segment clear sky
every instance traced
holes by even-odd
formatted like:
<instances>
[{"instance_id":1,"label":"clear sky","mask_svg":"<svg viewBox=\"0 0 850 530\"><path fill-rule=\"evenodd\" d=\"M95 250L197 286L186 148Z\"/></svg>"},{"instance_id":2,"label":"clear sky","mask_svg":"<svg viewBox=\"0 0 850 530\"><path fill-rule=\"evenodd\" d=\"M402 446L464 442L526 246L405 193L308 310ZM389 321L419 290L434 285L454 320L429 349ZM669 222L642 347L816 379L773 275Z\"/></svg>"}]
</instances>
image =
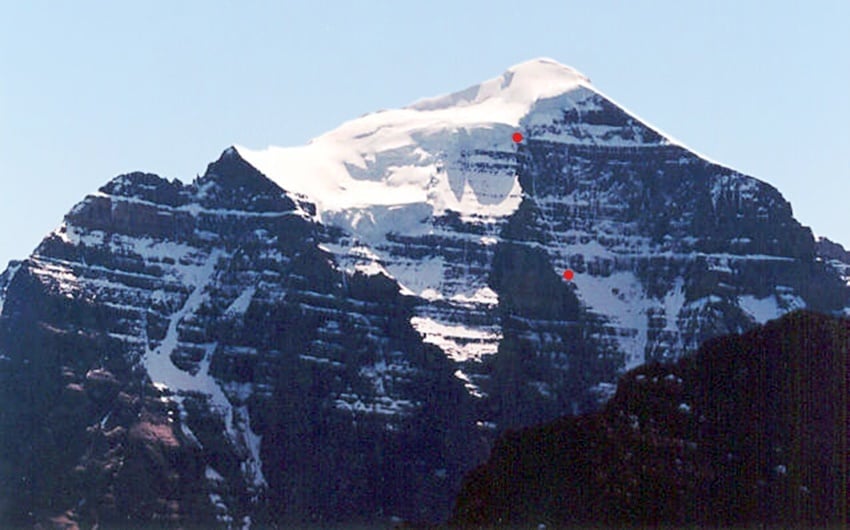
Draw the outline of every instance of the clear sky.
<instances>
[{"instance_id":1,"label":"clear sky","mask_svg":"<svg viewBox=\"0 0 850 530\"><path fill-rule=\"evenodd\" d=\"M395 0L241 2L201 0L125 2L0 0L0 268L9 259L25 257L74 204L118 174L140 169L189 182L232 143L257 148L273 145L298 145L358 115L461 89L498 75L512 65L536 57L550 57L581 71L602 91L639 116L708 157L775 185L792 204L798 220L850 248L850 4L847 0L785 1L532 1Z\"/></svg>"}]
</instances>

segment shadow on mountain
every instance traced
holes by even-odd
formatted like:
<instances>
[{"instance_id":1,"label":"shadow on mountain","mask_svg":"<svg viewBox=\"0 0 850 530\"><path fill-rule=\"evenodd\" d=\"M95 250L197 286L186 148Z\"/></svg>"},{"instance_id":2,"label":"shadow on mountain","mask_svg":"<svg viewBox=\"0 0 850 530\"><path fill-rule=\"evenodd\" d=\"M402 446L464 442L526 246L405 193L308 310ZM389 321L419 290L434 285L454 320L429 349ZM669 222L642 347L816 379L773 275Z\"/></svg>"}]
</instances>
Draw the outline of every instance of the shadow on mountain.
<instances>
[{"instance_id":1,"label":"shadow on mountain","mask_svg":"<svg viewBox=\"0 0 850 530\"><path fill-rule=\"evenodd\" d=\"M651 363L625 374L616 394L601 412L560 419L543 425L506 433L497 443L488 462L468 475L454 512L453 524L460 527L506 526L546 524L549 528L589 524L621 526L640 525L846 525L848 521L848 450L850 322L807 312L795 312L750 332L708 341L695 355L671 364Z\"/></svg>"}]
</instances>

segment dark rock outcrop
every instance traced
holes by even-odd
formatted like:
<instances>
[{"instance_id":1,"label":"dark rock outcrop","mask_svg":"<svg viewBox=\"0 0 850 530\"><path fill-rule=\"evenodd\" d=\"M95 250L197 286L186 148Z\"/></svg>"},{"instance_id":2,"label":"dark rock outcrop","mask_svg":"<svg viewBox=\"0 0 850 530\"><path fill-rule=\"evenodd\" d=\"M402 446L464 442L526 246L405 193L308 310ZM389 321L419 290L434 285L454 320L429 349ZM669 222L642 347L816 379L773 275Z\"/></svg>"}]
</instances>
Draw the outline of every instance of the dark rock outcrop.
<instances>
[{"instance_id":1,"label":"dark rock outcrop","mask_svg":"<svg viewBox=\"0 0 850 530\"><path fill-rule=\"evenodd\" d=\"M848 524L850 476L850 386L850 322L809 312L796 312L747 333L708 341L696 355L669 364L651 363L624 375L616 394L600 412L564 418L539 426L508 432L498 440L487 463L469 474L456 506L453 523L462 527L526 525L544 523L550 527L595 524L614 526L782 524L800 526Z\"/></svg>"}]
</instances>

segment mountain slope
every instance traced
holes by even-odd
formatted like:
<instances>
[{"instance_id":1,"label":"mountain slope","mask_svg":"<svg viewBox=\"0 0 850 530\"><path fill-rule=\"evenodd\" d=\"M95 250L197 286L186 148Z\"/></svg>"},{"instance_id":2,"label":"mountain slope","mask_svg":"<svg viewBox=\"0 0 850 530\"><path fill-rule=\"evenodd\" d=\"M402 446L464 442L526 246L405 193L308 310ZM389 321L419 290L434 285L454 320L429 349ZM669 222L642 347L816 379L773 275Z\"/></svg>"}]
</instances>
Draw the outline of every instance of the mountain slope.
<instances>
[{"instance_id":1,"label":"mountain slope","mask_svg":"<svg viewBox=\"0 0 850 530\"><path fill-rule=\"evenodd\" d=\"M545 524L555 527L579 524L632 525L683 525L705 524L727 526L757 524L810 526L848 523L849 447L850 322L807 312L796 312L747 333L710 341L693 357L666 364L652 363L625 374L615 395L600 412L576 417L566 417L545 425L509 432L497 442L488 463L471 473L460 496L453 521L459 526Z\"/></svg>"},{"instance_id":2,"label":"mountain slope","mask_svg":"<svg viewBox=\"0 0 850 530\"><path fill-rule=\"evenodd\" d=\"M3 355L0 404L4 521L18 523L72 509L81 522L113 525L123 521L250 525L250 521L367 518L384 511L409 518L433 518L446 513L461 472L483 454L469 410L468 397L448 360L435 348L423 344L409 323L409 302L398 296L398 287L382 275L342 274L332 267L331 257L317 247L323 229L310 220L310 204L298 204L229 150L191 187L139 173L117 178L73 209L66 221L10 276L0 330ZM398 497L399 488L417 484L408 496ZM417 496L426 496L422 514L415 510Z\"/></svg>"}]
</instances>

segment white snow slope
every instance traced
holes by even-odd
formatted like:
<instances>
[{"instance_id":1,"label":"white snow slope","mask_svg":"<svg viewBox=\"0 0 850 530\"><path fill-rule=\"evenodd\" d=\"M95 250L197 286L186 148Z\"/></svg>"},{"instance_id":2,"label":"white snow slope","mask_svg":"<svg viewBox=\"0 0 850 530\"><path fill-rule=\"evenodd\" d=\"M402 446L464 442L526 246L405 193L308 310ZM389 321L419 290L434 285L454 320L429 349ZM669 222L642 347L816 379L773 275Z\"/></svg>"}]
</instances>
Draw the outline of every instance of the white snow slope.
<instances>
[{"instance_id":1,"label":"white snow slope","mask_svg":"<svg viewBox=\"0 0 850 530\"><path fill-rule=\"evenodd\" d=\"M581 110L596 108L591 98L600 94L583 74L549 59L537 59L514 66L497 78L452 94L421 100L404 108L378 112L350 121L300 147L270 147L262 151L236 146L240 155L283 188L316 203L319 221L344 228L355 237L347 246L330 248L346 269L371 273L384 272L398 281L405 292L431 300L446 300L462 311L484 311L498 302L482 274L467 271L466 278L450 280L465 271L439 257L416 261L400 258L386 235L470 237L466 234L450 234L430 221L449 210L459 212L462 220L479 224L487 235L470 239L469 245L488 248L498 241L498 227L519 205L523 195L512 162L516 147L511 134L529 126L550 121L567 108ZM475 326L459 322L458 311L435 312L426 308L411 321L427 341L439 346L456 361L475 360L495 352L502 335L497 322L488 322ZM572 138L558 135L555 141L640 147L646 145L640 136L628 140L607 134L606 125L584 127L583 134ZM474 164L490 165L486 175L474 169ZM661 144L675 143L663 134Z\"/></svg>"}]
</instances>

